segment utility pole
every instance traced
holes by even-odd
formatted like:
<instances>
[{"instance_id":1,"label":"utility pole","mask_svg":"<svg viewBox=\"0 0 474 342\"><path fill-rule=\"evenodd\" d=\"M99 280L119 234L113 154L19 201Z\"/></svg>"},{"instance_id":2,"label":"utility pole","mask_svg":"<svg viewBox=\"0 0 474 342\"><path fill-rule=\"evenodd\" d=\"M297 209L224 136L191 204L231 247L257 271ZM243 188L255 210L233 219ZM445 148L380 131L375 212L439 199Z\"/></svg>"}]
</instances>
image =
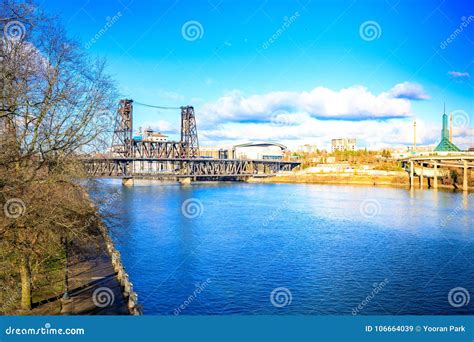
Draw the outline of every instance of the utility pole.
<instances>
[{"instance_id":1,"label":"utility pole","mask_svg":"<svg viewBox=\"0 0 474 342\"><path fill-rule=\"evenodd\" d=\"M413 152L416 152L416 118L414 121L414 135L413 148Z\"/></svg>"}]
</instances>

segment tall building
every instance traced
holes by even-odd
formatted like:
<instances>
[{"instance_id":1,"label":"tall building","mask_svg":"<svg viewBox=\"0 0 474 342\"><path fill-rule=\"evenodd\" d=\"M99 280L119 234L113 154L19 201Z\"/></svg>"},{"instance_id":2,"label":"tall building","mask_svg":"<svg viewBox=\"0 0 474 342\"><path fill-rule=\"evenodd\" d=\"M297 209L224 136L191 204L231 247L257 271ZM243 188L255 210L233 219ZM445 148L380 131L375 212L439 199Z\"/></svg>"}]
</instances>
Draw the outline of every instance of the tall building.
<instances>
[{"instance_id":1,"label":"tall building","mask_svg":"<svg viewBox=\"0 0 474 342\"><path fill-rule=\"evenodd\" d=\"M442 117L443 123L442 121L441 140L440 142L435 149L436 152L451 151L459 151L461 150L450 141L450 135L448 127L448 118L446 114L444 108L444 113Z\"/></svg>"},{"instance_id":2,"label":"tall building","mask_svg":"<svg viewBox=\"0 0 474 342\"><path fill-rule=\"evenodd\" d=\"M332 139L331 144L332 151L344 151L346 150L351 151L355 151L356 147L356 139L354 138L341 138L339 139Z\"/></svg>"}]
</instances>

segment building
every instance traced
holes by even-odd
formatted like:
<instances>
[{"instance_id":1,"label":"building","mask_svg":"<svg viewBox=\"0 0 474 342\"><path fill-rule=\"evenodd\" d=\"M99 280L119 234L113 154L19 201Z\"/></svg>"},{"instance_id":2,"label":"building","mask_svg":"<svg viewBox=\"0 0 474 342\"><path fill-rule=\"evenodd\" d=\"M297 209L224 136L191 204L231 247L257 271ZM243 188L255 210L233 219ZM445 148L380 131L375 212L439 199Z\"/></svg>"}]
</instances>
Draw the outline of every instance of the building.
<instances>
[{"instance_id":1,"label":"building","mask_svg":"<svg viewBox=\"0 0 474 342\"><path fill-rule=\"evenodd\" d=\"M356 139L354 138L341 138L337 139L332 139L331 144L331 146L332 152L337 151L355 151L356 149Z\"/></svg>"},{"instance_id":2,"label":"building","mask_svg":"<svg viewBox=\"0 0 474 342\"><path fill-rule=\"evenodd\" d=\"M233 157L237 159L252 159L275 160L282 160L287 148L286 146L277 143L265 142L260 143L249 143L237 145L233 146Z\"/></svg>"},{"instance_id":3,"label":"building","mask_svg":"<svg viewBox=\"0 0 474 342\"><path fill-rule=\"evenodd\" d=\"M159 132L155 132L151 129L146 129L148 130L145 130L142 140L144 141L155 142L166 142L168 137L167 136L162 134Z\"/></svg>"},{"instance_id":4,"label":"building","mask_svg":"<svg viewBox=\"0 0 474 342\"><path fill-rule=\"evenodd\" d=\"M222 159L228 159L230 154L229 150L225 148L213 147L202 147L202 145L199 149L200 156L201 158Z\"/></svg>"},{"instance_id":5,"label":"building","mask_svg":"<svg viewBox=\"0 0 474 342\"><path fill-rule=\"evenodd\" d=\"M442 117L441 141L440 142L435 149L436 152L457 152L461 150L450 141L450 133L448 129L448 119L444 108L444 113Z\"/></svg>"},{"instance_id":6,"label":"building","mask_svg":"<svg viewBox=\"0 0 474 342\"><path fill-rule=\"evenodd\" d=\"M299 146L298 151L298 152L309 153L313 153L317 152L317 146L315 145L305 144L301 146Z\"/></svg>"}]
</instances>

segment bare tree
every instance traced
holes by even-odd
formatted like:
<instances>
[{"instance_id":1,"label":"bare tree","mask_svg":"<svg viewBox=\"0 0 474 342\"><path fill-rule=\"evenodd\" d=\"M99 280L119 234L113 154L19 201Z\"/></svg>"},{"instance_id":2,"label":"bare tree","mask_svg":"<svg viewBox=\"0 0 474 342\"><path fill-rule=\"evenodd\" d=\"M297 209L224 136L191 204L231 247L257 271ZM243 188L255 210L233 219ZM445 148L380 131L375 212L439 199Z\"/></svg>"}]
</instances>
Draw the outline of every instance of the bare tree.
<instances>
[{"instance_id":1,"label":"bare tree","mask_svg":"<svg viewBox=\"0 0 474 342\"><path fill-rule=\"evenodd\" d=\"M55 19L46 15L30 1L1 0L0 11L0 32L4 32L0 44L0 82L2 89L0 105L0 202L4 204L5 215L0 222L0 248L17 264L22 286L21 305L23 309L31 309L31 263L46 257L59 248L61 237L86 236L91 227L87 218L94 213L76 180L82 170L76 156L82 152L97 149L108 137L117 96L114 84L105 71L105 61L93 59L84 54L77 42L68 38L64 30Z\"/></svg>"}]
</instances>

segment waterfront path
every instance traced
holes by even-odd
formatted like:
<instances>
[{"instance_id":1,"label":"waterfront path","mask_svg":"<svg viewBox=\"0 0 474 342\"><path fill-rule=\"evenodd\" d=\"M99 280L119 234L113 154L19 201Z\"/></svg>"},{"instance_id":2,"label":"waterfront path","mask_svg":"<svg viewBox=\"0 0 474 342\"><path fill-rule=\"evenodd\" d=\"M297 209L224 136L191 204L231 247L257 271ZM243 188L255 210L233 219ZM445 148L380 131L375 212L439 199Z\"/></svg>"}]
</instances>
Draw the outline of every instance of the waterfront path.
<instances>
[{"instance_id":1,"label":"waterfront path","mask_svg":"<svg viewBox=\"0 0 474 342\"><path fill-rule=\"evenodd\" d=\"M90 245L72 246L69 259L69 289L70 301L63 303L62 307L61 314L66 315L126 315L130 314L125 300L123 296L121 287L117 278L117 274L113 268L110 256L107 254L105 244L101 236L98 236L98 245L92 246Z\"/></svg>"}]
</instances>

